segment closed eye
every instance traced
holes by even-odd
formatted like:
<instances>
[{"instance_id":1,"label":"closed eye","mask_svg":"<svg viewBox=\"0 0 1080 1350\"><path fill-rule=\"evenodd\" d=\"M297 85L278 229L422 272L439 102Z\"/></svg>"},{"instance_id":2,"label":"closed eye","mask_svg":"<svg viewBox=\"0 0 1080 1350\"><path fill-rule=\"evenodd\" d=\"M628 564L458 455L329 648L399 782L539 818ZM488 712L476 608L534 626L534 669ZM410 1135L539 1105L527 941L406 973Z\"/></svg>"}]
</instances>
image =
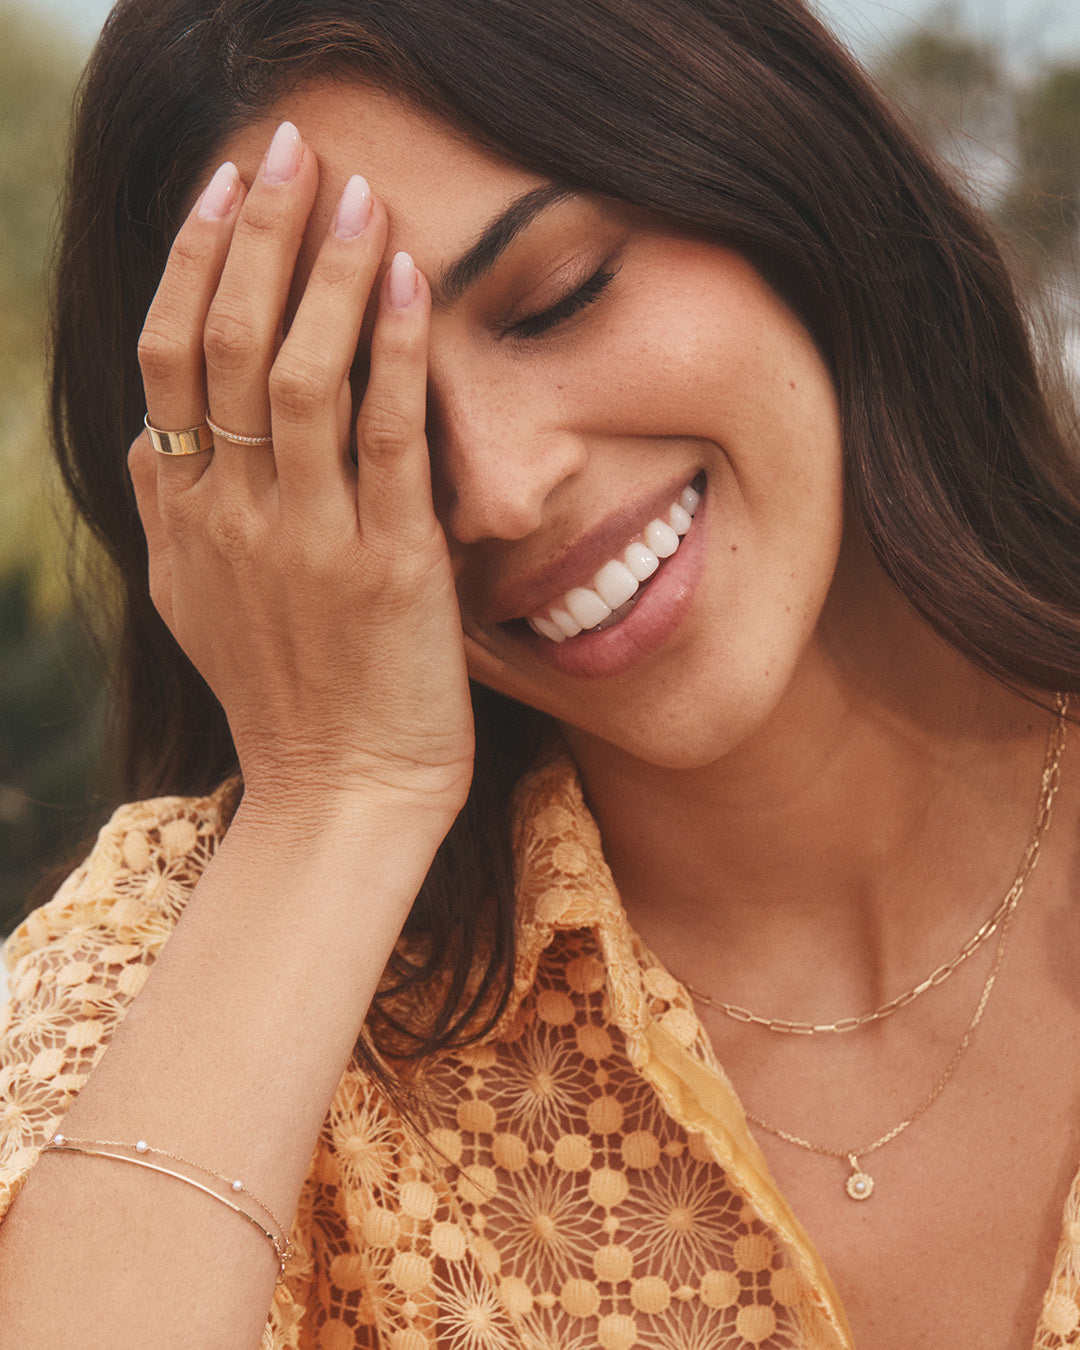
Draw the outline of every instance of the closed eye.
<instances>
[{"instance_id":1,"label":"closed eye","mask_svg":"<svg viewBox=\"0 0 1080 1350\"><path fill-rule=\"evenodd\" d=\"M521 339L533 339L544 335L584 309L597 300L617 274L618 269L610 270L601 268L573 292L551 307L537 314L525 317L516 321L503 330L503 335Z\"/></svg>"}]
</instances>

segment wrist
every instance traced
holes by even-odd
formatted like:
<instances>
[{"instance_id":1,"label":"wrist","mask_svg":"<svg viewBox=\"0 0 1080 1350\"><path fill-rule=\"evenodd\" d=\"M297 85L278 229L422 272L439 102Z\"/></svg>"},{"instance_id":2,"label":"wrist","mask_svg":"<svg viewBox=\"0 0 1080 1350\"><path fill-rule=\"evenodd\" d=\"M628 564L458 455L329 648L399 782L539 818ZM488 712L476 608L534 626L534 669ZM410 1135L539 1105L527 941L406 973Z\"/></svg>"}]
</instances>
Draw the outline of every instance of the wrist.
<instances>
[{"instance_id":1,"label":"wrist","mask_svg":"<svg viewBox=\"0 0 1080 1350\"><path fill-rule=\"evenodd\" d=\"M347 828L355 821L392 823L395 828L435 830L442 839L467 800L473 769L471 753L457 762L428 764L416 757L412 760L368 755L344 763L310 747L289 755L279 748L274 756L241 754L246 814L269 823L293 821L314 828L329 820Z\"/></svg>"},{"instance_id":2,"label":"wrist","mask_svg":"<svg viewBox=\"0 0 1080 1350\"><path fill-rule=\"evenodd\" d=\"M450 800L390 790L321 788L308 784L300 787L279 783L270 786L245 782L243 796L228 833L235 840L256 840L281 859L329 852L343 861L354 855L380 854L385 850L395 854L426 856L424 871L453 824L460 808Z\"/></svg>"}]
</instances>

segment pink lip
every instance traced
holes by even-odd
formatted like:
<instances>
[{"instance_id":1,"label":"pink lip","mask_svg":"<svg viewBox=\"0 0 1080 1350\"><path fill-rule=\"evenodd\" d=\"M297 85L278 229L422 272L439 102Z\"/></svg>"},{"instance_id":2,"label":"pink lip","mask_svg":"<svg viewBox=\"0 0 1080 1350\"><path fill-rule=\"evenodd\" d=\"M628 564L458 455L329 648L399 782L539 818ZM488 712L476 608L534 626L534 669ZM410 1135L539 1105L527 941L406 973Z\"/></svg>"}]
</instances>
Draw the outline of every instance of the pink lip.
<instances>
[{"instance_id":1,"label":"pink lip","mask_svg":"<svg viewBox=\"0 0 1080 1350\"><path fill-rule=\"evenodd\" d=\"M602 631L585 633L557 644L536 634L523 623L514 635L527 644L532 653L561 673L581 678L608 678L621 674L656 652L683 622L704 569L705 557L705 532L708 498L706 491L696 512L693 524L677 551L646 586L640 598L625 618L613 627Z\"/></svg>"},{"instance_id":2,"label":"pink lip","mask_svg":"<svg viewBox=\"0 0 1080 1350\"><path fill-rule=\"evenodd\" d=\"M512 582L494 589L483 621L487 624L505 623L535 614L576 586L588 585L599 568L622 550L654 518L664 515L690 480L685 474L667 485L644 502L636 502L617 511L574 541L559 556L520 581Z\"/></svg>"}]
</instances>

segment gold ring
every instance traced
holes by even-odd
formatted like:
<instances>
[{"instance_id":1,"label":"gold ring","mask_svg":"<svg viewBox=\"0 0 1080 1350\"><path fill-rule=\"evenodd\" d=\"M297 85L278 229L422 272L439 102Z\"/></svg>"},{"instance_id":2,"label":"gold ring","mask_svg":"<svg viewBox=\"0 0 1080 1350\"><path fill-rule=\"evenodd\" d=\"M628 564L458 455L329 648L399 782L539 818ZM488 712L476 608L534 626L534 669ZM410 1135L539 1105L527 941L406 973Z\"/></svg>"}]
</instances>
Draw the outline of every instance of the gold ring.
<instances>
[{"instance_id":1,"label":"gold ring","mask_svg":"<svg viewBox=\"0 0 1080 1350\"><path fill-rule=\"evenodd\" d=\"M212 421L209 410L206 412L206 423L215 436L228 441L243 445L258 446L272 444L272 436L251 436L241 435L227 430L219 426Z\"/></svg>"},{"instance_id":2,"label":"gold ring","mask_svg":"<svg viewBox=\"0 0 1080 1350\"><path fill-rule=\"evenodd\" d=\"M211 429L207 423L182 431L164 431L150 424L148 412L144 418L144 424L154 449L161 454L172 456L202 453L214 449L214 441Z\"/></svg>"}]
</instances>

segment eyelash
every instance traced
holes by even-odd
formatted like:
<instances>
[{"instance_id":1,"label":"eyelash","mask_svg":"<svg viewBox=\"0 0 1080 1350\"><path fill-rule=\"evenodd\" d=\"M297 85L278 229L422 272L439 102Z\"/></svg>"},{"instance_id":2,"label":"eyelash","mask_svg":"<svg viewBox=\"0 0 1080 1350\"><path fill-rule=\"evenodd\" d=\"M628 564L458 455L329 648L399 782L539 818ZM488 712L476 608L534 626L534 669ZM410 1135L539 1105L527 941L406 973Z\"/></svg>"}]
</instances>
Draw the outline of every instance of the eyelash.
<instances>
[{"instance_id":1,"label":"eyelash","mask_svg":"<svg viewBox=\"0 0 1080 1350\"><path fill-rule=\"evenodd\" d=\"M614 278L619 269L609 270L601 268L572 293L548 309L517 321L504 330L504 335L522 339L534 339L544 335L586 308L597 300Z\"/></svg>"}]
</instances>

